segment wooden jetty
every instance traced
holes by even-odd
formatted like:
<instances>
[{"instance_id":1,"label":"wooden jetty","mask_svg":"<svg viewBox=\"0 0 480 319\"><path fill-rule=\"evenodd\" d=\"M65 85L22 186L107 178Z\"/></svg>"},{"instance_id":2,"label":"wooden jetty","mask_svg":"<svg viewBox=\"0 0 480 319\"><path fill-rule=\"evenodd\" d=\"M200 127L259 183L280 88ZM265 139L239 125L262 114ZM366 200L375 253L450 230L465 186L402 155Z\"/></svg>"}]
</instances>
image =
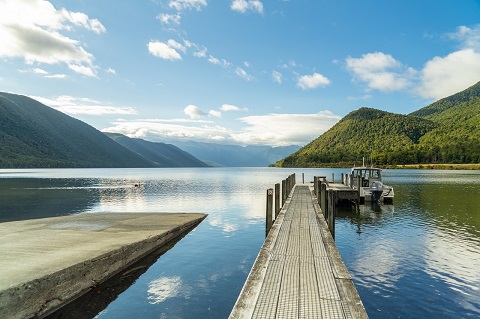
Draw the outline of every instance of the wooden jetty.
<instances>
[{"instance_id":1,"label":"wooden jetty","mask_svg":"<svg viewBox=\"0 0 480 319\"><path fill-rule=\"evenodd\" d=\"M337 249L319 205L317 195L322 193L321 189L304 185L294 185L290 193L270 230L229 318L368 318L367 314L354 285ZM316 186L325 187L326 194L332 194L335 203L335 196L341 196L342 189L335 190L322 184Z\"/></svg>"}]
</instances>

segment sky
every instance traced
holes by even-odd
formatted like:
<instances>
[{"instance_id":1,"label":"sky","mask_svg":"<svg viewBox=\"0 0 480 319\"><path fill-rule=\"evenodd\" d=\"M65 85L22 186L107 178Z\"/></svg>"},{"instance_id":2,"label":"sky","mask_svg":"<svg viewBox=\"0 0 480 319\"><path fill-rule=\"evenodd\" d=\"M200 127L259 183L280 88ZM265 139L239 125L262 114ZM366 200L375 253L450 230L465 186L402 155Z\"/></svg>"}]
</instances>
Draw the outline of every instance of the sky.
<instances>
[{"instance_id":1,"label":"sky","mask_svg":"<svg viewBox=\"0 0 480 319\"><path fill-rule=\"evenodd\" d=\"M0 91L26 95L103 131L115 132L156 142L195 141L225 144L282 146L294 144L305 145L326 131L347 114L362 107L369 107L400 114L407 114L464 89L480 81L480 0L168 0L0 0Z\"/></svg>"}]
</instances>

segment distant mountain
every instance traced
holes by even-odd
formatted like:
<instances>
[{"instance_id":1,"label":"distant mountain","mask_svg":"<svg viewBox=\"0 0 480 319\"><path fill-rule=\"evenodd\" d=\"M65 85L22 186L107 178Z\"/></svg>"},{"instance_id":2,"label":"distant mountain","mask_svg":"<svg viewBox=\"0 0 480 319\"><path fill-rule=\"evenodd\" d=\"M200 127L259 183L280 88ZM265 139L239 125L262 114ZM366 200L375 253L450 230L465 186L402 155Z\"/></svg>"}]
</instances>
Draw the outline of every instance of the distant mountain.
<instances>
[{"instance_id":1,"label":"distant mountain","mask_svg":"<svg viewBox=\"0 0 480 319\"><path fill-rule=\"evenodd\" d=\"M345 166L355 163L360 164L363 157L379 165L409 164L418 163L480 163L480 82L468 89L441 100L408 115L401 115L368 108L364 108L351 112L329 130L310 143L291 155L276 163L276 166L293 167Z\"/></svg>"},{"instance_id":2,"label":"distant mountain","mask_svg":"<svg viewBox=\"0 0 480 319\"><path fill-rule=\"evenodd\" d=\"M104 133L109 137L126 148L140 155L146 159L152 162L159 167L207 167L208 165L190 154L182 150L175 146L170 144L151 142L136 138L130 138L124 135L115 133Z\"/></svg>"},{"instance_id":3,"label":"distant mountain","mask_svg":"<svg viewBox=\"0 0 480 319\"><path fill-rule=\"evenodd\" d=\"M195 142L192 141L188 142L171 142L180 148L212 166L243 167L265 167L298 150L301 147L295 145L283 147L259 146L245 146Z\"/></svg>"},{"instance_id":4,"label":"distant mountain","mask_svg":"<svg viewBox=\"0 0 480 319\"><path fill-rule=\"evenodd\" d=\"M207 165L189 154L172 145L148 142L140 139L131 139L123 135L115 134L108 136L85 123L64 114L28 97L19 95L0 92L0 168L37 168L62 167L69 168L80 167L84 168L89 167L203 167Z\"/></svg>"}]
</instances>

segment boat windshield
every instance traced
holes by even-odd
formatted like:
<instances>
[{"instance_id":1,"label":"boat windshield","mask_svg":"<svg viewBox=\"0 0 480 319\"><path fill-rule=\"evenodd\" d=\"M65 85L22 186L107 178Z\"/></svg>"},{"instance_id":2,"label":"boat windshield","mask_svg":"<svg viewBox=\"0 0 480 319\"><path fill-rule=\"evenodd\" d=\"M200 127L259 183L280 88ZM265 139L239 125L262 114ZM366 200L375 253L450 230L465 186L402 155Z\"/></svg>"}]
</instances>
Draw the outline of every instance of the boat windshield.
<instances>
[{"instance_id":1,"label":"boat windshield","mask_svg":"<svg viewBox=\"0 0 480 319\"><path fill-rule=\"evenodd\" d=\"M376 169L372 169L370 173L371 173L371 178L378 179L380 179L380 170Z\"/></svg>"},{"instance_id":2,"label":"boat windshield","mask_svg":"<svg viewBox=\"0 0 480 319\"><path fill-rule=\"evenodd\" d=\"M379 169L353 169L353 177L362 177L365 179L371 179L369 178L375 179L379 179L381 178L381 174Z\"/></svg>"}]
</instances>

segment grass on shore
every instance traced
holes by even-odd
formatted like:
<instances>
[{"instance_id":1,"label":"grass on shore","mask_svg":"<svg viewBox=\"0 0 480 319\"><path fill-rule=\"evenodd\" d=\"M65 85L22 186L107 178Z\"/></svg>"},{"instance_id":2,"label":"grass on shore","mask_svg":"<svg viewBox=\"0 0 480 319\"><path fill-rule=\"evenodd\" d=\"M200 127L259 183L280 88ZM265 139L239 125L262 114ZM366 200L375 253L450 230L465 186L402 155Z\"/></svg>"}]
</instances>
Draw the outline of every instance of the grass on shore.
<instances>
[{"instance_id":1,"label":"grass on shore","mask_svg":"<svg viewBox=\"0 0 480 319\"><path fill-rule=\"evenodd\" d=\"M426 169L449 170L480 170L480 163L478 164L415 164L395 165L392 166L387 168L402 169Z\"/></svg>"}]
</instances>

